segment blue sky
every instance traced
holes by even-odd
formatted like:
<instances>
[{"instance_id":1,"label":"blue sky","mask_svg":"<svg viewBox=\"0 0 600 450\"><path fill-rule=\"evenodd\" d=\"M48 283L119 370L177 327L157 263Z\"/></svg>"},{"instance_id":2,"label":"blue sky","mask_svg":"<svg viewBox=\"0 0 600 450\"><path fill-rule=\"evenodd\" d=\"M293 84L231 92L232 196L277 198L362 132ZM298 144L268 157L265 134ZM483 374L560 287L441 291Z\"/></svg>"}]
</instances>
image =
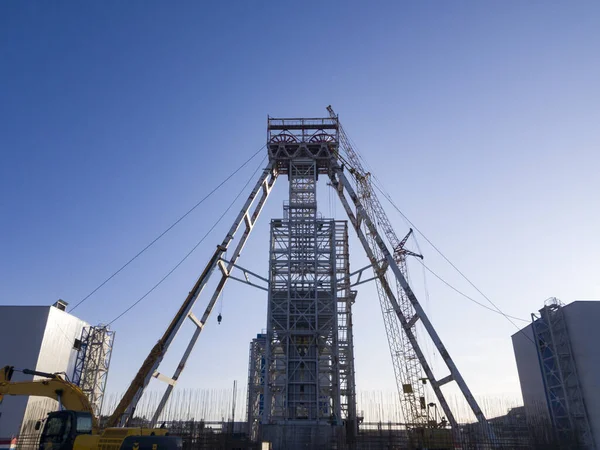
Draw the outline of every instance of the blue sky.
<instances>
[{"instance_id":1,"label":"blue sky","mask_svg":"<svg viewBox=\"0 0 600 450\"><path fill-rule=\"evenodd\" d=\"M566 301L600 299L598 213L600 121L599 5L594 2L383 2L375 6L366 2L228 2L224 3L134 1L126 2L3 2L0 6L0 144L1 237L0 304L50 304L59 297L75 304L131 257L265 143L267 116L322 116L331 103L365 159L407 216L505 312L526 319L551 295ZM428 275L425 289L421 269L413 265L410 277L432 320L473 391L480 396L517 398L520 394L510 339L515 328L500 316L473 305ZM91 323L109 322L150 288L201 238L259 165L258 159L129 267L75 311ZM242 204L241 198L213 233L171 277L135 309L113 325L118 333L108 391L122 392L184 298ZM234 379L245 384L248 342L266 323L266 305L262 292L231 283L224 293L222 325L211 319L182 378L182 387L229 387ZM369 285L360 291L354 312L358 389L394 390L394 381L375 290ZM286 182L281 179L240 262L248 268L266 272L269 217L280 217ZM422 239L420 243L428 265L456 287L485 302ZM324 184L320 203L323 214L342 218L342 206L331 207ZM165 363L169 372L192 330L187 328ZM356 269L366 262L355 239L352 264ZM388 209L400 235L408 228L400 216ZM200 312L208 298L202 297L195 311Z\"/></svg>"}]
</instances>

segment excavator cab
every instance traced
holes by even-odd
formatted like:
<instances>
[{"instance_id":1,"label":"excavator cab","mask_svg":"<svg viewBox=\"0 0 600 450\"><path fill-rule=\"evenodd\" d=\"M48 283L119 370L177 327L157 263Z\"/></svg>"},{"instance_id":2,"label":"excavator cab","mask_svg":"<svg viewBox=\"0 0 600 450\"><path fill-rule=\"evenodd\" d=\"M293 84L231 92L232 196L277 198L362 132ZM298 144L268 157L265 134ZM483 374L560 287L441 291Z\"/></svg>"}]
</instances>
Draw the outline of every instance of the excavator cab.
<instances>
[{"instance_id":1,"label":"excavator cab","mask_svg":"<svg viewBox=\"0 0 600 450\"><path fill-rule=\"evenodd\" d=\"M139 427L129 428L117 428L109 427L103 430L98 430L98 424L88 399L79 387L62 378L59 374L55 374L23 369L23 374L38 376L45 379L28 381L11 382L14 369L11 365L0 369L0 404L4 395L40 396L57 400L59 404L66 409L49 413L43 423L44 424L39 441L38 450L182 450L182 441L181 437L169 436L168 429L159 429ZM42 421L36 423L35 429L39 431L42 425Z\"/></svg>"},{"instance_id":2,"label":"excavator cab","mask_svg":"<svg viewBox=\"0 0 600 450\"><path fill-rule=\"evenodd\" d=\"M75 440L77 436L87 434L92 435L92 415L88 412L84 412L65 410L49 413L44 425L40 438L39 445L39 450L73 450ZM40 426L36 424L36 429Z\"/></svg>"}]
</instances>

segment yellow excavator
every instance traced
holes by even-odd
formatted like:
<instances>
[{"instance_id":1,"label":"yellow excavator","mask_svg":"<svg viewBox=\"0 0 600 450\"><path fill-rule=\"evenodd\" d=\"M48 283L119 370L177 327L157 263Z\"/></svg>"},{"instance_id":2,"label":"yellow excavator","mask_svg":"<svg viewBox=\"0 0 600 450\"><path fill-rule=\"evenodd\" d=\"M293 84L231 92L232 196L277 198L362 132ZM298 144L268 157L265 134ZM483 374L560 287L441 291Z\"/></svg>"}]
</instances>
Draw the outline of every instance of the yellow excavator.
<instances>
[{"instance_id":1,"label":"yellow excavator","mask_svg":"<svg viewBox=\"0 0 600 450\"><path fill-rule=\"evenodd\" d=\"M0 404L5 395L30 396L42 396L59 401L59 411L49 413L44 422L38 446L38 450L181 450L182 442L180 437L169 436L167 429L135 428L110 428L100 431L98 420L95 416L89 400L79 387L67 381L58 374L53 374L24 369L22 373L45 378L39 380L16 382L10 381L15 370L11 365L0 369ZM42 427L42 420L36 423L36 431Z\"/></svg>"}]
</instances>

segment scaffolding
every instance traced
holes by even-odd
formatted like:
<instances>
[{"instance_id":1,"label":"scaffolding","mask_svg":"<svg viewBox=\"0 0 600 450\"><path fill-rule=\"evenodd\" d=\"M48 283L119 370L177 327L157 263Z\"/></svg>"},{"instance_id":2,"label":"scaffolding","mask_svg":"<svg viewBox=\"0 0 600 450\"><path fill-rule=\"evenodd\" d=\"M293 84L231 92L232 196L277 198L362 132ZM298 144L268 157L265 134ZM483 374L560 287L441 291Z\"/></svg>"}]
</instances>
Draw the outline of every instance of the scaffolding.
<instances>
[{"instance_id":1,"label":"scaffolding","mask_svg":"<svg viewBox=\"0 0 600 450\"><path fill-rule=\"evenodd\" d=\"M273 219L271 225L270 276L266 359L268 370L265 397L264 423L278 423L289 420L325 421L338 423L341 417L339 387L336 299L335 246L335 221L316 218L316 165L314 160L291 160L290 165L290 202L285 208L285 219Z\"/></svg>"},{"instance_id":2,"label":"scaffolding","mask_svg":"<svg viewBox=\"0 0 600 450\"><path fill-rule=\"evenodd\" d=\"M334 237L333 242L337 290L336 295L337 327L338 358L340 405L341 419L346 425L348 436L355 437L357 430L356 407L356 394L354 364L352 316L352 306L355 300L356 291L351 289L349 266L348 235L348 225L346 221L333 221L333 229ZM255 440L258 434L258 426L262 421L262 416L264 409L265 355L266 347L266 334L259 334L250 342L249 361L248 394L248 432Z\"/></svg>"},{"instance_id":3,"label":"scaffolding","mask_svg":"<svg viewBox=\"0 0 600 450\"><path fill-rule=\"evenodd\" d=\"M85 327L82 331L81 339L76 344L78 351L72 378L74 384L78 385L88 398L92 406L95 417L100 417L103 403L109 367L111 358L115 332L109 329L109 327L104 325Z\"/></svg>"},{"instance_id":4,"label":"scaffolding","mask_svg":"<svg viewBox=\"0 0 600 450\"><path fill-rule=\"evenodd\" d=\"M247 402L247 432L249 437L255 442L258 438L258 434L264 407L265 358L266 334L259 334L251 341L249 354Z\"/></svg>"},{"instance_id":5,"label":"scaffolding","mask_svg":"<svg viewBox=\"0 0 600 450\"><path fill-rule=\"evenodd\" d=\"M339 371L342 420L346 422L348 436L355 436L357 432L356 393L355 380L353 335L352 308L357 292L351 289L350 272L349 264L348 227L347 221L335 221L335 255L337 279L337 305Z\"/></svg>"},{"instance_id":6,"label":"scaffolding","mask_svg":"<svg viewBox=\"0 0 600 450\"><path fill-rule=\"evenodd\" d=\"M532 315L533 322L532 326L549 410L553 425L561 442L567 445L575 443L573 448L590 449L595 448L585 404L580 385L568 331L561 302L554 298L550 298L539 312L540 316Z\"/></svg>"}]
</instances>

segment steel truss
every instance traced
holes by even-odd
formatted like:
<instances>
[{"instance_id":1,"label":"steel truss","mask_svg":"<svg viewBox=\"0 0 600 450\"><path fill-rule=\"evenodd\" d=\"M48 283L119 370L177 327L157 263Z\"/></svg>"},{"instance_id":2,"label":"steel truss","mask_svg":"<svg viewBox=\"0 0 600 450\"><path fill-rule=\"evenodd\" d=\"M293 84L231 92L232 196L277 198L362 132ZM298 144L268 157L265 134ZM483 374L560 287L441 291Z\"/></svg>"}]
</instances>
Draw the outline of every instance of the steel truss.
<instances>
[{"instance_id":1,"label":"steel truss","mask_svg":"<svg viewBox=\"0 0 600 450\"><path fill-rule=\"evenodd\" d=\"M270 281L267 327L267 346L266 350L267 378L265 385L265 408L263 412L263 424L280 423L290 420L324 421L338 423L341 416L338 361L335 255L335 221L317 219L316 190L317 171L316 160L308 158L292 158L289 162L290 199L285 208L285 218L271 220Z\"/></svg>"},{"instance_id":2,"label":"steel truss","mask_svg":"<svg viewBox=\"0 0 600 450\"><path fill-rule=\"evenodd\" d=\"M379 278L375 272L375 280L392 362L401 407L405 422L417 427L427 425L429 421L421 364L409 340L402 331L402 327L398 320L395 310ZM405 249L404 245L412 230L403 240L399 239L385 212L373 188L371 176L364 168L360 159L340 124L339 129L340 148L347 154L350 165L349 169L356 181L356 188L357 194L369 217L378 225L392 247L394 258L403 276L408 280L408 272L406 264L406 255L422 257ZM415 312L411 303L398 280L390 283L387 273L386 278L389 284L395 285L395 291L402 314L406 317L412 317ZM363 222L363 229L370 247L378 260L383 260L383 255L376 243L374 237ZM416 336L416 321L410 325L412 333ZM331 118L337 118L330 105L328 109Z\"/></svg>"},{"instance_id":3,"label":"steel truss","mask_svg":"<svg viewBox=\"0 0 600 450\"><path fill-rule=\"evenodd\" d=\"M264 389L266 377L266 361L265 357L266 353L267 338L267 334L259 334L250 342L248 373L247 412L247 416L248 436L254 441L258 439L259 426L261 422L264 409Z\"/></svg>"},{"instance_id":4,"label":"steel truss","mask_svg":"<svg viewBox=\"0 0 600 450\"><path fill-rule=\"evenodd\" d=\"M337 328L340 319L336 277L323 271L336 266L335 244L321 250L320 245L335 241L335 222L316 218L316 178L319 173L328 175L354 228L385 294L451 426L455 428L457 423L441 390L444 384L455 381L477 419L492 436L484 415L403 274L402 262L387 246L375 225L375 211L366 209L361 199L344 173L338 153L339 139L338 117L313 119L269 119L268 134L269 165L263 172L232 227L212 257L166 332L148 357L113 416L118 415L122 404L128 405L126 416L130 415L152 376L170 383L152 421L156 423L198 337L239 256L278 175L287 174L290 178L290 199L287 216L279 223L271 221L271 245L272 271L270 275L269 318L266 352L269 382L265 384L263 421L302 417L318 421L332 415L334 421L339 421L342 409L339 399L343 384L340 378L339 342ZM187 317L198 327L173 376L169 379L157 371L165 352ZM247 225L227 267L221 265L222 277L201 319L196 318L190 310L227 249L242 222ZM414 334L414 324L421 322L450 371L447 377L436 379ZM386 275L395 279L413 308L412 315L405 314ZM250 214L250 208L259 194L260 198ZM353 378L353 369L349 369L346 376ZM293 382L283 385L285 377ZM348 323L351 327L351 316L347 315ZM290 298L298 300L293 306ZM305 384L304 393L299 387Z\"/></svg>"},{"instance_id":5,"label":"steel truss","mask_svg":"<svg viewBox=\"0 0 600 450\"><path fill-rule=\"evenodd\" d=\"M335 258L336 264L335 273L339 274L337 281L337 292L338 358L341 412L342 418L346 421L348 429L353 433L357 432L356 394L354 360L352 305L354 304L357 292L351 288L349 257L349 245L348 226L346 221L335 221Z\"/></svg>"},{"instance_id":6,"label":"steel truss","mask_svg":"<svg viewBox=\"0 0 600 450\"><path fill-rule=\"evenodd\" d=\"M100 417L103 403L107 379L112 353L115 332L110 330L108 326L101 325L86 327L82 330L82 334L74 368L73 377L73 383L79 386L89 400L96 417Z\"/></svg>"},{"instance_id":7,"label":"steel truss","mask_svg":"<svg viewBox=\"0 0 600 450\"><path fill-rule=\"evenodd\" d=\"M577 448L586 449L594 449L595 447L585 404L580 385L562 305L557 299L551 298L539 312L540 316L532 315L532 324L546 395L549 410L553 424L561 440L568 445L577 442Z\"/></svg>"},{"instance_id":8,"label":"steel truss","mask_svg":"<svg viewBox=\"0 0 600 450\"><path fill-rule=\"evenodd\" d=\"M322 229L317 233L325 236L325 241L317 245L319 252L327 254L332 250L335 256L335 268L331 264L323 265L323 261L317 264L327 272L334 270L331 276L336 278L337 287L335 296L337 312L337 328L339 389L341 417L346 423L352 437L356 431L356 401L354 371L352 316L351 310L356 294L350 287L348 240L348 229L346 221L321 221L315 221L317 227ZM285 371L280 371L277 367L285 367L285 355L283 351L272 352L270 367L275 369L268 373L266 371L267 334L260 334L250 342L248 392L248 433L255 440L258 436L259 425L263 419L265 400L265 384L268 379L277 379L271 391L281 390L295 381L285 377ZM275 255L270 273L276 273L275 277L282 281L281 286L289 285L284 258ZM274 246L281 250L286 247L286 239L280 229L286 222L282 220L274 220L273 225L276 230L272 233ZM317 354L327 355L331 352L322 346L323 339L318 338L312 342ZM325 396L321 396L319 400L322 404L336 403L329 392L325 392ZM335 374L328 374L326 370L319 378L327 382L321 387L326 387ZM286 403L283 392L278 392L275 403ZM299 306L298 298L289 299L290 306L295 309ZM303 393L307 392L307 383L301 380L299 386ZM325 358L319 358L319 363L330 363L332 371L335 367ZM286 309L279 306L280 316L286 316ZM320 292L323 285L322 276L318 283ZM289 207L286 207L286 220L289 220ZM329 243L330 233L333 233L333 244ZM282 347L276 338L274 347ZM285 300L286 294L280 290L279 294ZM280 322L275 328L284 328ZM307 354L314 350L307 347ZM329 422L331 417L323 417ZM332 244L334 249L327 250ZM333 222L333 230L329 229ZM307 255L310 261L312 255ZM281 247L276 242L282 243Z\"/></svg>"},{"instance_id":9,"label":"steel truss","mask_svg":"<svg viewBox=\"0 0 600 450\"><path fill-rule=\"evenodd\" d=\"M195 317L191 310L194 305L190 305L187 315L196 327L195 331L172 377L166 380L168 384L167 388L152 419L152 425L156 424L168 400L177 380L181 374L206 322L212 311L244 247L258 217L263 208L277 178L277 172L271 161L261 175L225 238L215 253L204 272L206 276L202 281L201 289L191 292L197 292L195 299L199 296L202 289L208 280L216 265L218 265L222 273L221 278L201 318ZM243 220L245 228L226 266L223 264L219 264L228 248L229 243L233 240ZM153 376L161 379L161 374L155 370Z\"/></svg>"},{"instance_id":10,"label":"steel truss","mask_svg":"<svg viewBox=\"0 0 600 450\"><path fill-rule=\"evenodd\" d=\"M402 273L398 264L382 238L340 165L336 160L332 160L330 171L330 179L354 228L375 272L378 276L383 290L387 296L414 351L450 424L453 428L457 427L457 422L440 387L450 382L455 381L478 421L487 428L489 428L484 415L430 321ZM450 372L449 375L439 380L436 379L413 332L413 327L418 319L428 333ZM391 268L392 274L400 284L412 305L415 312L412 317L406 317L400 307L397 298L384 274ZM368 239L362 226L364 225L370 234L372 239ZM383 258L378 258L379 253Z\"/></svg>"},{"instance_id":11,"label":"steel truss","mask_svg":"<svg viewBox=\"0 0 600 450\"><path fill-rule=\"evenodd\" d=\"M164 334L148 355L113 414L108 420L108 426L123 425L133 416L135 408L152 377L168 383L167 388L152 419L152 425L156 425L159 418L202 330L212 310L228 279L228 275L241 253L259 215L270 193L277 178L277 172L272 161L266 166L237 217L222 242L217 248ZM170 345L187 318L197 327L172 377L168 377L157 371ZM226 269L222 266L222 276L201 318L197 318L192 311L196 301L220 261L223 257L243 222L245 228L239 239L238 243L230 257Z\"/></svg>"}]
</instances>

